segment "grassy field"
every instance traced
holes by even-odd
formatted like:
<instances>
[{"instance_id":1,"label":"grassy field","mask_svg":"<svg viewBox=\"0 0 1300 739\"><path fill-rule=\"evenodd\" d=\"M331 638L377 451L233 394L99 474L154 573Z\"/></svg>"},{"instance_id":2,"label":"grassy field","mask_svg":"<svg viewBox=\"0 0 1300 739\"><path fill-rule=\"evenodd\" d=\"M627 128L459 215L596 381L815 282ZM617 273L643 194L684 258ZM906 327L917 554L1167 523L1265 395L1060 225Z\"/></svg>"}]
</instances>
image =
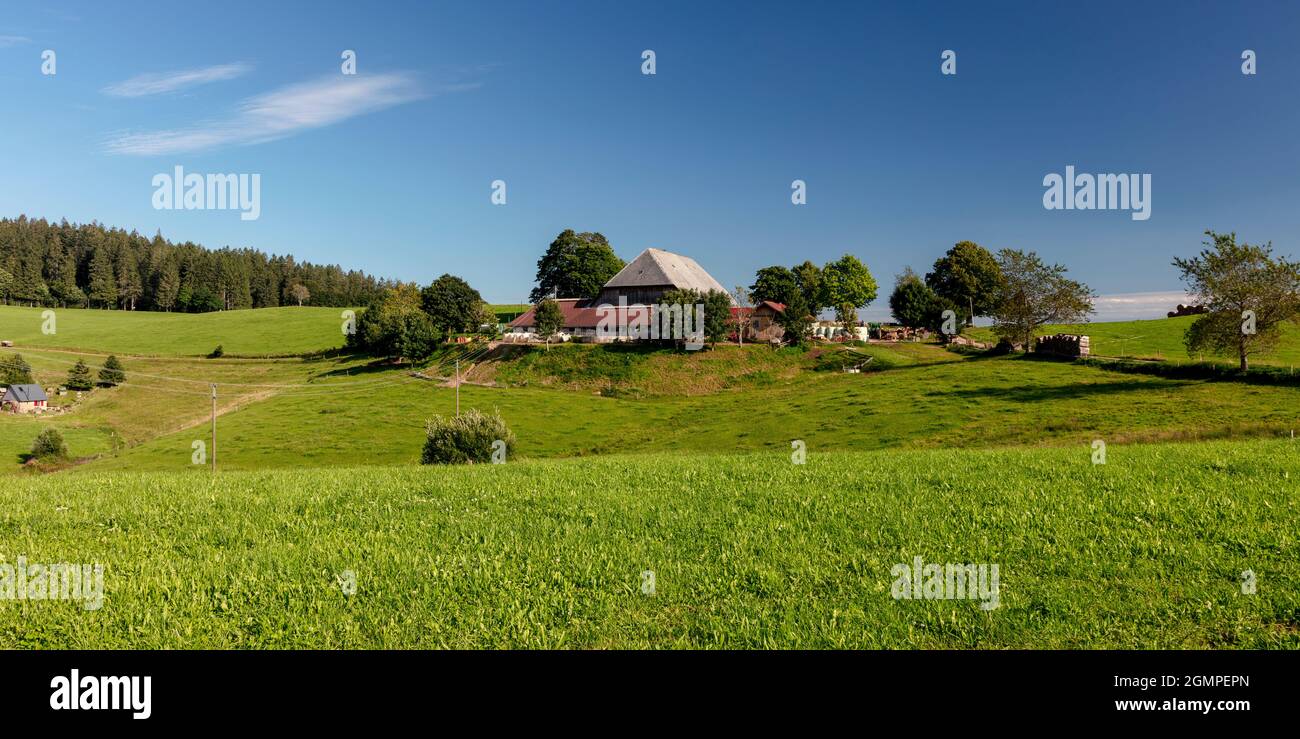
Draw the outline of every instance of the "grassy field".
<instances>
[{"instance_id":1,"label":"grassy field","mask_svg":"<svg viewBox=\"0 0 1300 739\"><path fill-rule=\"evenodd\" d=\"M343 345L341 308L288 307L230 311L196 314L60 308L49 309L0 306L0 339L14 341L18 350L28 347L96 350L135 355L164 356L205 356L220 344L228 356L287 356L329 350ZM43 333L45 310L54 310L55 334Z\"/></svg>"},{"instance_id":2,"label":"grassy field","mask_svg":"<svg viewBox=\"0 0 1300 739\"><path fill-rule=\"evenodd\" d=\"M537 458L626 453L752 452L787 448L792 439L801 439L816 451L1086 444L1097 438L1120 442L1287 436L1300 422L1300 387L1267 387L1237 383L1164 379L1019 357L966 358L931 347L924 361L860 375L803 370L786 377L737 379L739 386L703 394L643 394L648 385L635 377L613 390L581 391L530 384L525 387L461 387L460 407L499 411L518 437L520 456ZM224 414L218 422L222 464L229 469L411 464L418 461L426 418L455 411L455 389L409 377L405 370L388 369L332 380L338 385L279 390ZM78 470L183 470L190 466L191 443L208 435L202 397L186 398L196 406L198 425L142 441ZM667 375L663 385L708 386L722 382L705 375L722 367L701 354ZM640 360L667 373L653 354ZM772 356L777 369L795 361ZM770 349L744 349L768 358Z\"/></svg>"},{"instance_id":3,"label":"grassy field","mask_svg":"<svg viewBox=\"0 0 1300 739\"><path fill-rule=\"evenodd\" d=\"M1053 325L1041 329L1036 335L1059 333L1081 334L1090 336L1091 353L1103 356L1160 359L1173 362L1213 361L1236 364L1235 357L1217 357L1209 355L1189 356L1183 342L1185 330L1196 320L1196 316L1184 316L1179 318L1115 322ZM1275 353L1251 356L1251 362L1287 366L1300 365L1300 327L1286 322L1283 327L1283 342ZM975 328L964 332L979 341L993 342L997 340L989 328Z\"/></svg>"},{"instance_id":4,"label":"grassy field","mask_svg":"<svg viewBox=\"0 0 1300 739\"><path fill-rule=\"evenodd\" d=\"M16 479L0 487L0 560L104 564L105 601L91 612L74 602L0 602L0 647L140 648L685 647L756 648L1300 648L1299 456L1290 441L1111 446L1105 466L1093 466L1086 445L1061 449L808 454L806 465L793 465L787 450L767 454L620 457L451 468L384 468L220 474L103 474ZM894 600L891 567L919 556L927 563L998 564L1000 606L986 611L974 600ZM1241 576L1248 569L1256 575L1256 594L1242 594ZM642 594L644 571L655 572L655 595ZM339 584L351 570L357 587L350 597Z\"/></svg>"},{"instance_id":5,"label":"grassy field","mask_svg":"<svg viewBox=\"0 0 1300 739\"><path fill-rule=\"evenodd\" d=\"M43 334L12 334L41 385L58 386L79 357L96 369L111 350L126 364L126 385L55 398L65 413L0 418L0 562L97 562L106 565L107 602L94 612L69 602L0 601L0 647L951 647L1300 648L1300 504L1290 472L1300 472L1292 434L1300 414L1300 387L1165 378L1014 356L969 356L915 343L801 351L725 346L698 353L591 346L446 348L425 366L393 365L358 356L199 359L172 328L199 319L223 322L239 315L163 316L150 332L137 328L142 314L79 311L69 329L60 310L58 338L105 344L101 350L39 346ZM456 390L446 382L458 357L468 381L459 391L460 408L498 409L518 437L518 453L504 465L426 469L417 465L426 418L456 409ZM920 555L928 563L999 564L1001 607L988 612L973 601L893 600L890 567ZM56 473L21 466L34 436L49 425L63 432L75 461ZM192 463L193 441L209 441L210 383L218 384L218 476ZM276 330L318 350L311 310L280 309L297 323ZM227 352L279 354L246 320ZM1257 574L1258 593L1243 596L1237 579L1248 569ZM344 595L336 579L347 569L356 574L356 595ZM1107 465L1091 464L1093 439L1108 443ZM791 441L804 442L808 464L791 464ZM656 572L656 595L640 591L645 570ZM838 371L869 359L860 375ZM92 312L98 331L76 322ZM1177 321L1155 322L1169 336ZM147 357L116 348L126 341Z\"/></svg>"}]
</instances>

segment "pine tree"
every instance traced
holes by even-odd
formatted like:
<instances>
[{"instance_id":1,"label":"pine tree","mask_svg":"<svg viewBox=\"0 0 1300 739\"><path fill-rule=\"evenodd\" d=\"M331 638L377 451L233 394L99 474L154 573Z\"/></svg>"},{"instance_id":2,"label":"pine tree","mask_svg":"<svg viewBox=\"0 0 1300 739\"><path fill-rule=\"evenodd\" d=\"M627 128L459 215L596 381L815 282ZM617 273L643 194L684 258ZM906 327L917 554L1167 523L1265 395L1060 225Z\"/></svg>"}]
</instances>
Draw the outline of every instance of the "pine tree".
<instances>
[{"instance_id":1,"label":"pine tree","mask_svg":"<svg viewBox=\"0 0 1300 739\"><path fill-rule=\"evenodd\" d=\"M143 291L137 259L133 251L128 247L124 247L118 252L116 272L118 297L124 310L135 310L136 300L142 295Z\"/></svg>"},{"instance_id":2,"label":"pine tree","mask_svg":"<svg viewBox=\"0 0 1300 739\"><path fill-rule=\"evenodd\" d=\"M111 308L117 301L117 288L111 262L105 248L97 248L92 255L89 272L89 297L92 305Z\"/></svg>"},{"instance_id":3,"label":"pine tree","mask_svg":"<svg viewBox=\"0 0 1300 739\"><path fill-rule=\"evenodd\" d=\"M92 374L90 369L86 364L83 359L78 359L77 363L69 370L68 378L66 384L69 389L81 391L87 391L92 389L94 384Z\"/></svg>"},{"instance_id":4,"label":"pine tree","mask_svg":"<svg viewBox=\"0 0 1300 739\"><path fill-rule=\"evenodd\" d=\"M102 368L99 373L99 381L103 385L111 387L125 382L126 377L124 371L124 367L115 355L110 355L106 360Z\"/></svg>"},{"instance_id":5,"label":"pine tree","mask_svg":"<svg viewBox=\"0 0 1300 739\"><path fill-rule=\"evenodd\" d=\"M14 354L10 356L0 355L0 387L17 384L34 384L35 381L31 373L31 367L26 363L21 354Z\"/></svg>"},{"instance_id":6,"label":"pine tree","mask_svg":"<svg viewBox=\"0 0 1300 739\"><path fill-rule=\"evenodd\" d=\"M163 310L169 311L176 307L180 286L180 275L174 260L165 257L152 277L153 289L153 300L154 306Z\"/></svg>"}]
</instances>

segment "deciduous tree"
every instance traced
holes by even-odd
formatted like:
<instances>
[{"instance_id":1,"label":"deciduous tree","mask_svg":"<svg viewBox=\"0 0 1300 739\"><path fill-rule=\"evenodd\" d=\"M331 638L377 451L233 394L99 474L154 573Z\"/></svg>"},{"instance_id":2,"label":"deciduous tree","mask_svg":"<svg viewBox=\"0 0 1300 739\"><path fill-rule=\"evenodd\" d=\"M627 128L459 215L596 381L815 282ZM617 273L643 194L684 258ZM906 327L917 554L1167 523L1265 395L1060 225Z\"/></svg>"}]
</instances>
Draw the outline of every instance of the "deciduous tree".
<instances>
[{"instance_id":1,"label":"deciduous tree","mask_svg":"<svg viewBox=\"0 0 1300 739\"><path fill-rule=\"evenodd\" d=\"M1205 307L1207 311L1189 327L1184 340L1190 355L1203 350L1215 354L1236 354L1242 371L1248 370L1250 355L1270 352L1280 340L1282 321L1295 321L1300 313L1300 263L1273 256L1271 242L1262 246L1237 243L1235 233L1220 234L1207 229L1202 253L1190 259L1175 258L1173 264L1179 268L1195 303Z\"/></svg>"},{"instance_id":2,"label":"deciduous tree","mask_svg":"<svg viewBox=\"0 0 1300 739\"><path fill-rule=\"evenodd\" d=\"M1023 341L1025 352L1031 351L1034 332L1045 324L1080 322L1092 313L1094 296L1086 285L1066 278L1066 267L1045 264L1034 251L1003 249L998 253L998 265L1002 274L996 306L992 313L995 322L993 328L996 334L1011 341Z\"/></svg>"}]
</instances>

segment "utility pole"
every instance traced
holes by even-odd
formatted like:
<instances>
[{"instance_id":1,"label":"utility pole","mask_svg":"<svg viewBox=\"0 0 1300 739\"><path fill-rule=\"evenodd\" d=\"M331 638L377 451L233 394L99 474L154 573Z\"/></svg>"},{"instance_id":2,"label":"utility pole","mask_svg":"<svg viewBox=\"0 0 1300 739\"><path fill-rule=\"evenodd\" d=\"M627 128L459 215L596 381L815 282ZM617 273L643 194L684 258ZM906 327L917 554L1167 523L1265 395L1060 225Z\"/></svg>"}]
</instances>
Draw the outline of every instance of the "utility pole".
<instances>
[{"instance_id":1,"label":"utility pole","mask_svg":"<svg viewBox=\"0 0 1300 739\"><path fill-rule=\"evenodd\" d=\"M211 453L212 467L211 471L214 476L216 472L216 422L217 400L217 387L215 383L211 383L211 437Z\"/></svg>"},{"instance_id":2,"label":"utility pole","mask_svg":"<svg viewBox=\"0 0 1300 739\"><path fill-rule=\"evenodd\" d=\"M456 416L459 416L459 388L460 384L459 371L459 359L457 359L455 372L456 372L455 388L456 402Z\"/></svg>"}]
</instances>

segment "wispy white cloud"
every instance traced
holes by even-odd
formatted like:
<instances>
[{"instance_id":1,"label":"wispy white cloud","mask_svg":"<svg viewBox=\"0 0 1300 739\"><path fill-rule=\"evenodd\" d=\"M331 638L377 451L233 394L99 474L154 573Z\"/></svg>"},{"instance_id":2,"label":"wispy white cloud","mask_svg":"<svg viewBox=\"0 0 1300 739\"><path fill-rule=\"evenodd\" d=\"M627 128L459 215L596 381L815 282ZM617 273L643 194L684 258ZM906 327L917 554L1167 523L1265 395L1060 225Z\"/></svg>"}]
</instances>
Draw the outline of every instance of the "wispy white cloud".
<instances>
[{"instance_id":1,"label":"wispy white cloud","mask_svg":"<svg viewBox=\"0 0 1300 739\"><path fill-rule=\"evenodd\" d=\"M179 71L143 74L104 88L102 92L109 95L119 97L139 97L173 92L200 85L237 78L251 71L253 65L241 62Z\"/></svg>"},{"instance_id":2,"label":"wispy white cloud","mask_svg":"<svg viewBox=\"0 0 1300 739\"><path fill-rule=\"evenodd\" d=\"M24 36L10 35L0 35L0 48L3 48L32 42L30 38Z\"/></svg>"},{"instance_id":3,"label":"wispy white cloud","mask_svg":"<svg viewBox=\"0 0 1300 739\"><path fill-rule=\"evenodd\" d=\"M303 131L332 125L354 117L413 101L429 95L460 91L478 87L479 83L459 83L444 85L430 91L422 90L411 75L404 73L384 73L369 75L335 75L314 81L291 85L245 100L233 115L227 118L184 128L115 135L106 142L106 149L111 153L150 156L196 152L224 146L259 144L291 136Z\"/></svg>"}]
</instances>

